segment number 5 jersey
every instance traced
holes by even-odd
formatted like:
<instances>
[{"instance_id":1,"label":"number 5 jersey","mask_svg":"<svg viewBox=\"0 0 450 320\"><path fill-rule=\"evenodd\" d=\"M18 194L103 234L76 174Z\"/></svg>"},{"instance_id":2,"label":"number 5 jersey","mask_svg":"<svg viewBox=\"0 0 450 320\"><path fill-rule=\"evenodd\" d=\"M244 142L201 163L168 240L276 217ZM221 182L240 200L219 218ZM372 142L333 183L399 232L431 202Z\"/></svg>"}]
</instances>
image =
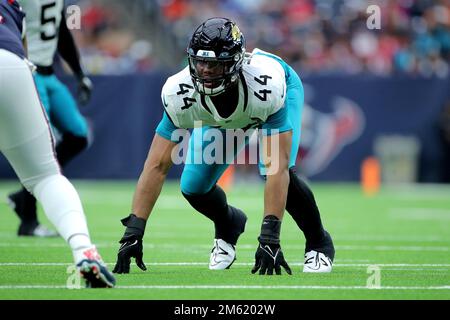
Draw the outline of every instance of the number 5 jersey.
<instances>
[{"instance_id":1,"label":"number 5 jersey","mask_svg":"<svg viewBox=\"0 0 450 320\"><path fill-rule=\"evenodd\" d=\"M53 60L57 49L59 29L61 21L64 4L64 0L23 0L19 2L26 14L28 52L29 60L35 64L41 66L49 67L53 64Z\"/></svg>"}]
</instances>

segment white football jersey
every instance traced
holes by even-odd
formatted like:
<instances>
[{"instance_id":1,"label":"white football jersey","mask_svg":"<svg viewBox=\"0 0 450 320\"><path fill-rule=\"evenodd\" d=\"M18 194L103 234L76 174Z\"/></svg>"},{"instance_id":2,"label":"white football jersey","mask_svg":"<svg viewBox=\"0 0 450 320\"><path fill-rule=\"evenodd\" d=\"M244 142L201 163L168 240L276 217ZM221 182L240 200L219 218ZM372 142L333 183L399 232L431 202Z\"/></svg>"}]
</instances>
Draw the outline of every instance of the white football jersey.
<instances>
[{"instance_id":1,"label":"white football jersey","mask_svg":"<svg viewBox=\"0 0 450 320\"><path fill-rule=\"evenodd\" d=\"M239 78L239 96L238 105L234 112L227 118L222 118L209 97L198 93L195 89L188 67L168 78L162 90L162 99L165 109L175 126L179 128L194 128L196 121L201 121L203 126L212 126L227 129L246 129L256 127L265 122L269 116L275 113L283 107L286 93L285 71L278 61L266 56L253 54L245 58Z\"/></svg>"},{"instance_id":2,"label":"white football jersey","mask_svg":"<svg viewBox=\"0 0 450 320\"><path fill-rule=\"evenodd\" d=\"M60 23L62 18L62 12L64 4L64 0L22 0L20 3L26 15L25 20L26 18L27 29L26 33L28 46L28 55L30 61L37 65L44 66L52 66L54 57L57 48L58 36Z\"/></svg>"}]
</instances>

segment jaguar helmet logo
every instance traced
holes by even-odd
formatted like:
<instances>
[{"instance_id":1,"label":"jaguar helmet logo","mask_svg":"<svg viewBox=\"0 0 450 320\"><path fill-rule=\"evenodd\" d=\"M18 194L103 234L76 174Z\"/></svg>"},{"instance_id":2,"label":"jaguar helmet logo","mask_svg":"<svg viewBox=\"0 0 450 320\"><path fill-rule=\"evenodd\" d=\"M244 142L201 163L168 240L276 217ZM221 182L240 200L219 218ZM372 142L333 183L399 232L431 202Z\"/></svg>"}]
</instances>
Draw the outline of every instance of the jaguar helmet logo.
<instances>
[{"instance_id":1,"label":"jaguar helmet logo","mask_svg":"<svg viewBox=\"0 0 450 320\"><path fill-rule=\"evenodd\" d=\"M236 24L233 24L231 31L231 35L233 40L236 41L240 40L240 39L242 35L241 31L240 30Z\"/></svg>"}]
</instances>

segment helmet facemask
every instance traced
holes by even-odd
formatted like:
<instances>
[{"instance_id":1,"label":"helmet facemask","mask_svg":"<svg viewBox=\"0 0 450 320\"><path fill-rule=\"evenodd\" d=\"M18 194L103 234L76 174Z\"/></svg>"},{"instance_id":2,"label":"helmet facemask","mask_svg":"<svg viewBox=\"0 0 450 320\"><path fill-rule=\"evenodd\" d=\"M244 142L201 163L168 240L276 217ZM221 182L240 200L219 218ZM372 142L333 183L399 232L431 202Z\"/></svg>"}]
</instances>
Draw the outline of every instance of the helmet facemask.
<instances>
[{"instance_id":1,"label":"helmet facemask","mask_svg":"<svg viewBox=\"0 0 450 320\"><path fill-rule=\"evenodd\" d=\"M220 58L204 56L208 54L206 53L213 54L215 52L199 50L196 56L188 51L188 56L190 72L195 86L199 93L213 96L222 93L237 81L239 72L241 68L244 55L238 53L231 57Z\"/></svg>"}]
</instances>

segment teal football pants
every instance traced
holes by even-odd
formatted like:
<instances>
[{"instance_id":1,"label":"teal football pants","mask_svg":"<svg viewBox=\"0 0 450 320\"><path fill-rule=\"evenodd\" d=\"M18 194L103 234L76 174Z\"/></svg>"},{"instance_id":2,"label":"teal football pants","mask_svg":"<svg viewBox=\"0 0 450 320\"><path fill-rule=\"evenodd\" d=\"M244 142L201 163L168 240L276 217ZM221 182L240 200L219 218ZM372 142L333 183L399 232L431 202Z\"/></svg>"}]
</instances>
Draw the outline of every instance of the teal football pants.
<instances>
[{"instance_id":1,"label":"teal football pants","mask_svg":"<svg viewBox=\"0 0 450 320\"><path fill-rule=\"evenodd\" d=\"M66 86L58 80L55 75L44 75L35 73L34 78L40 98L52 126L56 128L61 134L70 133L75 136L82 137L87 137L88 133L88 126L85 119L78 110L75 100Z\"/></svg>"}]
</instances>

